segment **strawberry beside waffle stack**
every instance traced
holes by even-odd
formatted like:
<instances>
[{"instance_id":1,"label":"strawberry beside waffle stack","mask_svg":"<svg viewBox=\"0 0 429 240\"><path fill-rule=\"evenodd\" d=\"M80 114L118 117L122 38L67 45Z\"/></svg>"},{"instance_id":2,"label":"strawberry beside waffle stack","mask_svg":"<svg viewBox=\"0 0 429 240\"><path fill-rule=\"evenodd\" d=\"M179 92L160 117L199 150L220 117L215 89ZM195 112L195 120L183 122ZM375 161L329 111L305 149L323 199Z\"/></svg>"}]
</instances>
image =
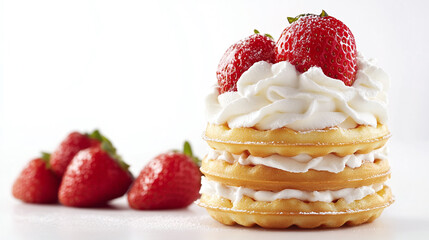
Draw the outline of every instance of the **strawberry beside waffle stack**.
<instances>
[{"instance_id":1,"label":"strawberry beside waffle stack","mask_svg":"<svg viewBox=\"0 0 429 240\"><path fill-rule=\"evenodd\" d=\"M373 221L394 201L389 187L383 183L391 176L385 146L390 135L387 125L387 90L389 82L386 73L371 60L363 57L356 49L355 39L349 28L339 20L322 11L322 15L306 14L289 19L291 25L285 29L276 43L270 37L256 33L231 46L222 58L217 71L218 84L207 98L206 103L209 122L204 137L211 148L202 163L201 170L205 176L202 180L201 197L198 204L206 209L213 218L226 225L239 224L245 226L257 225L268 228L284 228L294 225L304 228L325 227L339 227L345 224L356 225Z\"/></svg>"}]
</instances>

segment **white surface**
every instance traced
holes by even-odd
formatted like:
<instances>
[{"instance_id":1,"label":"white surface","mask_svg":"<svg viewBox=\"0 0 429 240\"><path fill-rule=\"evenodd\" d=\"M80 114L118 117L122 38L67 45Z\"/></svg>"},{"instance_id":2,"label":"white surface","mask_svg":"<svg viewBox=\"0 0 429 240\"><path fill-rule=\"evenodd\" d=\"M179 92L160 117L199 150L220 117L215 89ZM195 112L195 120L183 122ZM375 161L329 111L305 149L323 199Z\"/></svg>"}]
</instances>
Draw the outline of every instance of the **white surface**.
<instances>
[{"instance_id":1,"label":"white surface","mask_svg":"<svg viewBox=\"0 0 429 240\"><path fill-rule=\"evenodd\" d=\"M13 235L13 239L144 239L259 239L263 238L272 239L339 239L343 238L348 239L427 239L428 233L426 228L429 223L428 219L421 219L395 215L389 210L375 222L355 227L345 227L338 229L327 229L305 230L294 228L286 230L269 230L258 228L244 228L236 226L224 226L211 219L204 210L195 205L183 210L167 211L153 211L141 212L125 209L122 203L114 204L115 209L73 209L57 206L48 207L44 206L24 205L14 203L7 209L2 209L2 214L4 229L0 235L4 240Z\"/></svg>"},{"instance_id":2,"label":"white surface","mask_svg":"<svg viewBox=\"0 0 429 240\"><path fill-rule=\"evenodd\" d=\"M413 239L409 237L422 237L423 229L429 222L418 219L406 218L408 219L399 218L387 213L374 223L351 228L344 228L332 230L299 230L295 228L287 230L266 230L259 228L247 228L223 226L210 218L204 210L195 205L183 210L169 211L155 211L141 212L125 209L121 203L114 204L115 209L73 209L56 206L48 207L44 206L22 205L14 202L8 209L1 209L4 220L4 231L0 235L4 239L13 235L15 239L117 239L246 239L258 239L265 237L272 239L282 239L292 237L296 239L303 239L313 237L321 239L344 237L348 239L390 239L395 236L399 239Z\"/></svg>"},{"instance_id":3,"label":"white surface","mask_svg":"<svg viewBox=\"0 0 429 240\"><path fill-rule=\"evenodd\" d=\"M24 204L11 198L9 180L13 180L13 173L4 170L2 175L9 186L0 190L4 193L0 199L0 239L77 239L81 240L90 239L173 239L257 239L266 238L272 240L293 237L293 239L309 239L313 238L324 239L427 239L429 235L429 208L427 204L429 197L427 184L429 180L426 168L422 168L418 165L427 159L425 151L429 145L429 141L417 144L413 143L391 144L392 178L389 182L397 201L384 211L380 218L372 223L359 226L334 229L303 230L295 228L284 230L267 230L256 227L250 228L224 226L209 217L205 210L193 204L188 209L160 211L137 211L129 209L125 198L113 201L111 209L79 209L53 205L49 206Z\"/></svg>"},{"instance_id":4,"label":"white surface","mask_svg":"<svg viewBox=\"0 0 429 240\"><path fill-rule=\"evenodd\" d=\"M210 1L107 1L101 0L53 1L6 1L1 1L2 17L0 44L0 160L0 239L86 239L92 232L91 239L121 238L137 239L180 237L184 239L257 238L333 238L342 237L364 239L378 238L415 239L429 237L428 176L429 163L426 151L429 146L429 115L427 109L429 84L427 71L429 46L427 1L316 1ZM357 47L365 56L378 58L380 64L391 77L390 104L390 127L393 133L390 157L393 173L390 185L398 200L375 223L358 227L335 230L302 231L298 230L274 231L225 227L211 220L203 210L193 206L188 210L157 212L139 212L128 209L123 199L118 201L119 210L105 209L74 209L57 206L37 206L21 204L11 198L10 189L13 180L25 164L42 150L51 151L70 130L88 131L98 127L112 140L135 174L154 156L168 149L179 147L184 139L191 140L197 153L202 156L207 147L200 137L205 125L203 99L214 81L217 62L230 44L250 34L256 28L277 38L287 24L286 17L305 12L318 12L323 9L340 19L350 27L357 40Z\"/></svg>"}]
</instances>

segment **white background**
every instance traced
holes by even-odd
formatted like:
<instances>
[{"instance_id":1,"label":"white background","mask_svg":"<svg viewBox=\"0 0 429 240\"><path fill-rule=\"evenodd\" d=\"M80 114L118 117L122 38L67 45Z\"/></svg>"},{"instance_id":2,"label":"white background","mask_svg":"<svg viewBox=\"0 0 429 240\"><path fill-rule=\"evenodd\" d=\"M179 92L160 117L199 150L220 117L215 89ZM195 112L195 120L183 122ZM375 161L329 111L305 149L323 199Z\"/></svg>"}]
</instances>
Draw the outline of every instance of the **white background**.
<instances>
[{"instance_id":1,"label":"white background","mask_svg":"<svg viewBox=\"0 0 429 240\"><path fill-rule=\"evenodd\" d=\"M71 130L90 131L97 128L110 138L131 167L132 173L137 174L147 161L163 151L180 147L186 138L191 141L197 154L203 157L206 147L200 136L205 128L204 97L216 80L215 75L217 63L229 45L251 34L255 28L276 38L288 24L285 17L307 12L319 13L323 8L331 15L343 21L354 33L358 50L368 57L375 57L391 78L391 88L389 94L390 129L393 131L391 161L393 176L391 183L398 202L390 214L394 217L402 216L428 219L421 213L429 214L425 201L428 178L425 171L429 166L428 156L424 152L429 146L429 93L428 67L429 63L428 2L422 1L287 1L54 1L3 1L0 6L2 10L0 101L0 201L14 206L20 204L10 198L10 186L23 165L42 151L52 151Z\"/></svg>"}]
</instances>

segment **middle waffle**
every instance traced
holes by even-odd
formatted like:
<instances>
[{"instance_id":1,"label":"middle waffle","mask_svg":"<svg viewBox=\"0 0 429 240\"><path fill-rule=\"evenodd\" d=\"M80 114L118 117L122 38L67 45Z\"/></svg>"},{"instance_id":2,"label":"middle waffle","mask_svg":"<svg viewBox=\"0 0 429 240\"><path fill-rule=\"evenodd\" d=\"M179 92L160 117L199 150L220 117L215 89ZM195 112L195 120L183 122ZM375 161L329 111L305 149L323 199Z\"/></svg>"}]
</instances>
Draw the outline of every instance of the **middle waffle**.
<instances>
[{"instance_id":1,"label":"middle waffle","mask_svg":"<svg viewBox=\"0 0 429 240\"><path fill-rule=\"evenodd\" d=\"M256 190L279 191L286 189L294 189L310 191L335 190L345 188L353 188L385 182L390 176L390 168L387 160L376 159L374 163L368 162L357 168L346 167L342 172L335 173L324 171L309 170L302 173L294 173L260 165L253 166L251 165L242 165L238 162L230 163L220 160L216 160L205 158L202 163L201 170L204 175L209 179L231 186L239 186Z\"/></svg>"}]
</instances>

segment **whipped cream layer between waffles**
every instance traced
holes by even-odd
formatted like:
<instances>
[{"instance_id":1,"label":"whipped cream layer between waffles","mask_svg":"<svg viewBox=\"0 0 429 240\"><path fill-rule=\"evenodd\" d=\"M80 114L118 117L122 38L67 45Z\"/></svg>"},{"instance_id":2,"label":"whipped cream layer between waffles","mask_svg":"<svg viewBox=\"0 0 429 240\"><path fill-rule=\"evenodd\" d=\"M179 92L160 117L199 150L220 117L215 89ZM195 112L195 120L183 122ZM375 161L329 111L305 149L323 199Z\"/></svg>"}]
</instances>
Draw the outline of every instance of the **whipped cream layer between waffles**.
<instances>
[{"instance_id":1,"label":"whipped cream layer between waffles","mask_svg":"<svg viewBox=\"0 0 429 240\"><path fill-rule=\"evenodd\" d=\"M304 201L317 202L315 201L328 202L332 202L342 198L348 203L362 199L367 196L375 193L382 189L384 185L382 184L376 184L368 186L363 186L356 188L346 188L338 190L312 191L305 191L293 189L285 189L279 192L267 191L259 191L248 188L240 187L230 186L214 181L209 180L203 176L201 180L202 185L200 192L201 194L216 195L230 200L234 202L237 202L241 200L244 195L258 201L262 201L271 202L280 199L296 199Z\"/></svg>"},{"instance_id":2,"label":"whipped cream layer between waffles","mask_svg":"<svg viewBox=\"0 0 429 240\"><path fill-rule=\"evenodd\" d=\"M386 160L387 158L387 146L382 147L366 154L352 154L341 157L334 154L330 154L314 158L307 154L300 154L296 156L289 157L276 154L266 157L259 157L243 153L240 155L233 154L226 151L215 150L210 148L206 158L216 160L227 161L225 162L232 163L237 162L242 165L261 165L289 172L298 173L306 172L311 169L319 171L325 171L335 173L343 171L345 167L354 168L358 168L365 162L369 162L373 163L375 159Z\"/></svg>"}]
</instances>

